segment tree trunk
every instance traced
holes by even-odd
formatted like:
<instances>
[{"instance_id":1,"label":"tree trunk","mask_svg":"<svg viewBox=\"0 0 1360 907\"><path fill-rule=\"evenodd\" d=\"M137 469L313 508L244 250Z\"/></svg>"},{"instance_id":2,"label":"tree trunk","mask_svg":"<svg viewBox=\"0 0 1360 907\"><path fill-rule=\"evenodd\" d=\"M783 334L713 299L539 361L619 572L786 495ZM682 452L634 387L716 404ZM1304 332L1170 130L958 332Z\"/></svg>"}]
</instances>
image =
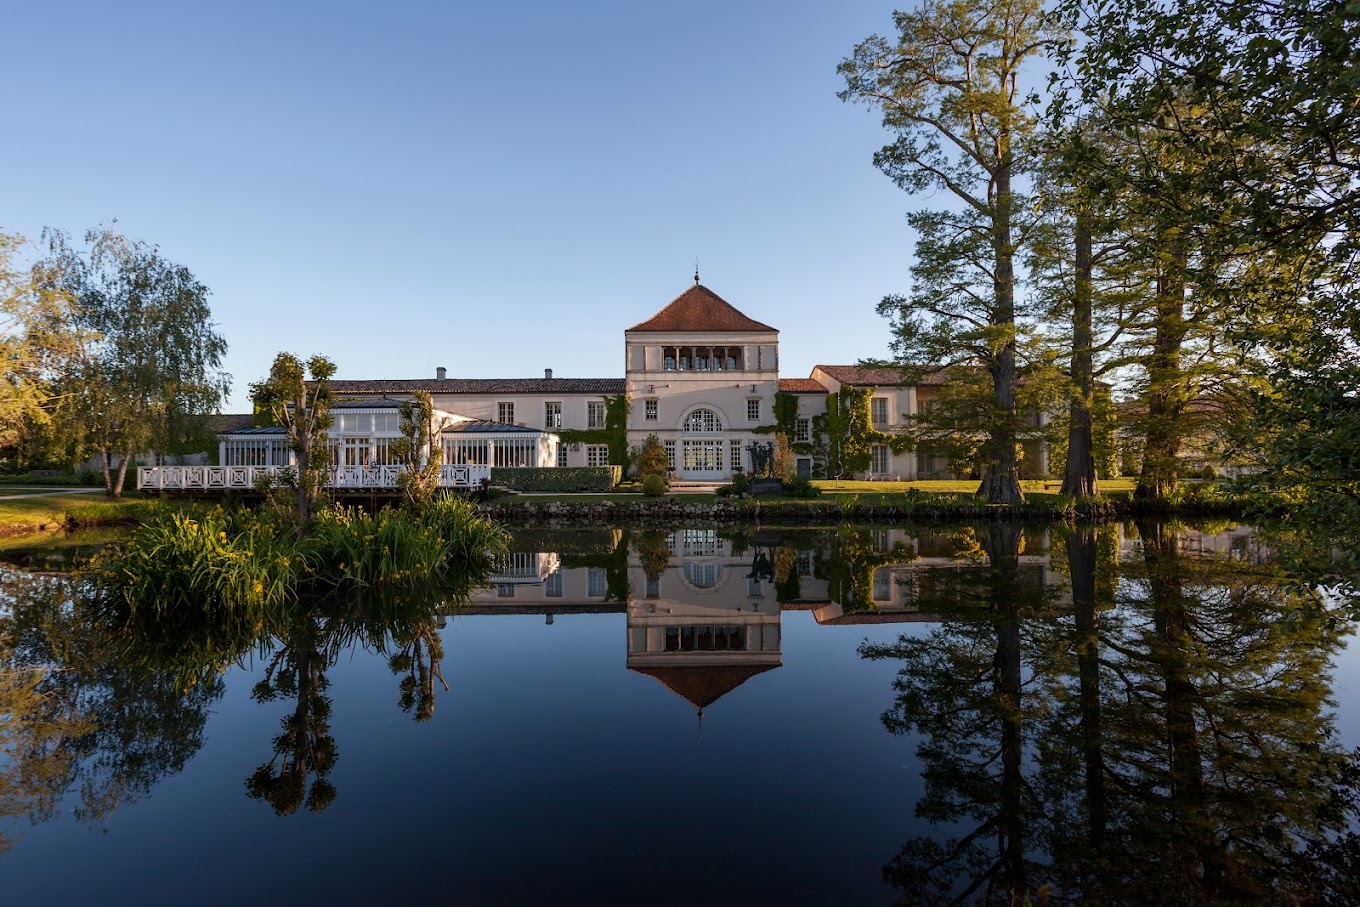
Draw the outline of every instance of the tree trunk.
<instances>
[{"instance_id":1,"label":"tree trunk","mask_svg":"<svg viewBox=\"0 0 1360 907\"><path fill-rule=\"evenodd\" d=\"M1215 901L1223 885L1225 873L1222 849L1215 834L1212 807L1206 788L1197 717L1203 705L1191 671L1196 646L1192 639L1177 536L1163 525L1140 520L1137 527L1142 540L1157 640L1151 656L1163 685L1163 714L1168 764L1168 817L1180 840L1168 842L1174 851L1199 862L1198 871L1187 869L1185 877L1201 879L1207 899Z\"/></svg>"},{"instance_id":2,"label":"tree trunk","mask_svg":"<svg viewBox=\"0 0 1360 907\"><path fill-rule=\"evenodd\" d=\"M1020 602L1018 578L1021 527L1010 521L995 521L988 528L987 550L991 576L990 603L996 623L997 648L994 660L994 680L1001 726L1000 751L1002 769L998 808L1002 886L1014 897L1026 895L1029 887L1024 848L1026 821L1024 803L1022 701L1022 667L1020 626L1017 611Z\"/></svg>"},{"instance_id":3,"label":"tree trunk","mask_svg":"<svg viewBox=\"0 0 1360 907\"><path fill-rule=\"evenodd\" d=\"M113 480L111 472L110 455L109 448L105 445L100 445L99 450L102 472L102 477L106 495L110 496L114 496L113 485Z\"/></svg>"},{"instance_id":4,"label":"tree trunk","mask_svg":"<svg viewBox=\"0 0 1360 907\"><path fill-rule=\"evenodd\" d=\"M1073 344L1071 366L1072 386L1067 460L1061 494L1079 499L1094 497L1098 491L1093 449L1093 407L1094 403L1092 297L1092 229L1090 211L1083 206L1077 210L1075 228L1075 278L1072 317Z\"/></svg>"},{"instance_id":5,"label":"tree trunk","mask_svg":"<svg viewBox=\"0 0 1360 907\"><path fill-rule=\"evenodd\" d=\"M129 463L131 462L133 452L130 450L120 451L120 461L117 469L113 487L109 495L115 498L120 498L121 496Z\"/></svg>"},{"instance_id":6,"label":"tree trunk","mask_svg":"<svg viewBox=\"0 0 1360 907\"><path fill-rule=\"evenodd\" d=\"M1158 502L1165 502L1176 488L1185 398L1181 360L1182 345L1187 329L1184 314L1185 273L1187 256L1183 243L1176 243L1160 270L1157 289L1153 349L1148 361L1148 411L1142 471L1134 493L1137 499Z\"/></svg>"},{"instance_id":7,"label":"tree trunk","mask_svg":"<svg viewBox=\"0 0 1360 907\"><path fill-rule=\"evenodd\" d=\"M1088 841L1097 852L1091 856L1098 860L1106 838L1107 810L1104 782L1104 764L1102 742L1102 715L1100 694L1099 625L1096 598L1096 530L1088 525L1071 530L1067 537L1067 551L1070 568L1076 632L1075 647L1078 661L1081 741L1085 773L1085 789L1088 824Z\"/></svg>"},{"instance_id":8,"label":"tree trunk","mask_svg":"<svg viewBox=\"0 0 1360 907\"><path fill-rule=\"evenodd\" d=\"M1011 236L1011 165L1009 148L1003 135L1001 159L996 175L996 198L992 211L992 240L996 267L994 280L993 325L1010 332L993 356L990 370L994 385L993 414L989 431L990 437L982 480L976 493L990 504L1012 505L1025 502L1019 483L1015 408L1016 358L1014 295L1013 248Z\"/></svg>"}]
</instances>

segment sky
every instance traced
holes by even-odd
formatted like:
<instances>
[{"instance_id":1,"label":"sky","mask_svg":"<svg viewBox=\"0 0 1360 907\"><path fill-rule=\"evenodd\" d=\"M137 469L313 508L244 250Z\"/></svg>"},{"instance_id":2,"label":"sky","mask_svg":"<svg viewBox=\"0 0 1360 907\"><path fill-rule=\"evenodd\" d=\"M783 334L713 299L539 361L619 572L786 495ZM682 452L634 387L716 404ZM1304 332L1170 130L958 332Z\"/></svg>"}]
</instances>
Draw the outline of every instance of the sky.
<instances>
[{"instance_id":1,"label":"sky","mask_svg":"<svg viewBox=\"0 0 1360 907\"><path fill-rule=\"evenodd\" d=\"M887 355L888 324L874 312L882 295L907 291L912 237L904 213L920 205L871 166L872 153L889 140L875 111L839 101L836 66L864 37L892 33L892 4L884 0L687 2L317 3L69 3L48 0L5 6L0 42L7 73L0 161L0 229L37 240L45 226L81 233L108 220L187 267L210 288L213 317L230 348L223 364L234 380L227 411L248 411L249 383L263 378L277 352L329 356L345 379L432 377L439 366L460 377L622 377L624 329L649 317L692 284L696 255L704 284L750 316L781 329L781 375L805 377L816 363L840 364Z\"/></svg>"}]
</instances>

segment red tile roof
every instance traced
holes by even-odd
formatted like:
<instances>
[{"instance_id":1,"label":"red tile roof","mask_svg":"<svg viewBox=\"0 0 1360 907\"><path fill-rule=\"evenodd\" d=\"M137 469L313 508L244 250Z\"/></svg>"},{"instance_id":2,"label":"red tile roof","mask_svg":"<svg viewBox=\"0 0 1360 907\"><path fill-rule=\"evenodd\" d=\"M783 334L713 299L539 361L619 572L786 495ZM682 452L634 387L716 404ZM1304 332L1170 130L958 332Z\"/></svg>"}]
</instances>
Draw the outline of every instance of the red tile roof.
<instances>
[{"instance_id":1,"label":"red tile roof","mask_svg":"<svg viewBox=\"0 0 1360 907\"><path fill-rule=\"evenodd\" d=\"M828 389L812 378L793 378L789 379L781 378L778 383L778 390L787 393L793 393L824 394L828 393Z\"/></svg>"},{"instance_id":2,"label":"red tile roof","mask_svg":"<svg viewBox=\"0 0 1360 907\"><path fill-rule=\"evenodd\" d=\"M749 318L706 287L697 284L684 292L651 318L628 329L630 331L665 332L719 332L752 331L771 332L777 329Z\"/></svg>"},{"instance_id":3,"label":"red tile roof","mask_svg":"<svg viewBox=\"0 0 1360 907\"><path fill-rule=\"evenodd\" d=\"M902 369L897 367L870 367L843 365L818 365L814 366L842 384L860 387L920 386L943 385L947 380L945 370L940 367L924 367L929 369L916 381L910 381L905 377Z\"/></svg>"},{"instance_id":4,"label":"red tile roof","mask_svg":"<svg viewBox=\"0 0 1360 907\"><path fill-rule=\"evenodd\" d=\"M752 677L779 666L774 664L754 665L692 665L632 667L632 670L655 678L699 709L705 708Z\"/></svg>"}]
</instances>

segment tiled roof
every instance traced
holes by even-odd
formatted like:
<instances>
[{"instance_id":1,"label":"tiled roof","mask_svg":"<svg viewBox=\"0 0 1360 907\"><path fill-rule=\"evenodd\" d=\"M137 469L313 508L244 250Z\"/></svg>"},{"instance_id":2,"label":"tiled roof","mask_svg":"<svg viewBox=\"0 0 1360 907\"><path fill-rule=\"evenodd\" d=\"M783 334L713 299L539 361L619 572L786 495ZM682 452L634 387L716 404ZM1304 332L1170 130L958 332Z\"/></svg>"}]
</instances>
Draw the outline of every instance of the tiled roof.
<instances>
[{"instance_id":1,"label":"tiled roof","mask_svg":"<svg viewBox=\"0 0 1360 907\"><path fill-rule=\"evenodd\" d=\"M777 329L749 318L706 287L697 284L684 292L651 318L628 329L630 331L664 332L724 332L747 331L773 332Z\"/></svg>"},{"instance_id":2,"label":"tiled roof","mask_svg":"<svg viewBox=\"0 0 1360 907\"><path fill-rule=\"evenodd\" d=\"M824 394L828 393L828 389L812 378L780 378L778 384L778 390L787 393L793 393Z\"/></svg>"},{"instance_id":3,"label":"tiled roof","mask_svg":"<svg viewBox=\"0 0 1360 907\"><path fill-rule=\"evenodd\" d=\"M211 432L216 433L236 432L253 427L254 417L252 413L242 414L219 414L208 417L208 427Z\"/></svg>"},{"instance_id":4,"label":"tiled roof","mask_svg":"<svg viewBox=\"0 0 1360 907\"><path fill-rule=\"evenodd\" d=\"M527 426L484 420L467 420L450 424L443 429L443 433L508 433L531 434L547 434L544 430Z\"/></svg>"},{"instance_id":5,"label":"tiled roof","mask_svg":"<svg viewBox=\"0 0 1360 907\"><path fill-rule=\"evenodd\" d=\"M774 664L755 665L691 665L632 667L634 671L652 676L699 709L705 708L752 677L779 666Z\"/></svg>"},{"instance_id":6,"label":"tiled roof","mask_svg":"<svg viewBox=\"0 0 1360 907\"><path fill-rule=\"evenodd\" d=\"M228 435L282 435L286 433L284 428L280 426L269 426L265 427L249 427L232 429L218 430L217 434Z\"/></svg>"},{"instance_id":7,"label":"tiled roof","mask_svg":"<svg viewBox=\"0 0 1360 907\"><path fill-rule=\"evenodd\" d=\"M391 399L383 397L337 401L330 409L384 409L399 408L404 401Z\"/></svg>"},{"instance_id":8,"label":"tiled roof","mask_svg":"<svg viewBox=\"0 0 1360 907\"><path fill-rule=\"evenodd\" d=\"M903 370L897 367L870 367L846 365L818 365L814 368L819 369L842 384L860 387L921 386L942 385L947 382L945 369L939 367L930 367L917 381L910 381L904 375Z\"/></svg>"},{"instance_id":9,"label":"tiled roof","mask_svg":"<svg viewBox=\"0 0 1360 907\"><path fill-rule=\"evenodd\" d=\"M433 394L564 394L618 395L626 390L626 381L621 378L525 378L491 379L425 378L413 379L334 380L330 382L333 393L339 396L397 394L409 394L423 389Z\"/></svg>"},{"instance_id":10,"label":"tiled roof","mask_svg":"<svg viewBox=\"0 0 1360 907\"><path fill-rule=\"evenodd\" d=\"M819 621L820 625L840 626L847 625L859 625L901 623L925 623L942 622L944 618L937 614L891 612L859 612Z\"/></svg>"}]
</instances>

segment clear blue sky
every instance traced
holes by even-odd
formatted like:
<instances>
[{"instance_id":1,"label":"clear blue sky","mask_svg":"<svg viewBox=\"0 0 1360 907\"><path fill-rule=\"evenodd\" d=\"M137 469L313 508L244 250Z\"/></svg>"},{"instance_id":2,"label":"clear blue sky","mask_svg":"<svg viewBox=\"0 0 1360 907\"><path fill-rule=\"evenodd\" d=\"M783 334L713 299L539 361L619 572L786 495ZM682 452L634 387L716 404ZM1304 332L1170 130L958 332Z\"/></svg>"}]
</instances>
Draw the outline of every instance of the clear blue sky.
<instances>
[{"instance_id":1,"label":"clear blue sky","mask_svg":"<svg viewBox=\"0 0 1360 907\"><path fill-rule=\"evenodd\" d=\"M697 254L705 284L749 315L781 329L783 375L804 377L816 362L839 363L886 354L887 326L873 311L882 294L907 290L911 238L903 215L915 202L871 166L871 153L887 140L874 112L838 101L836 64L871 32L890 33L892 4L883 0L709 2L317 3L47 3L8 4L3 13L5 142L0 143L0 228L36 239L46 224L81 232L108 219L192 269L212 290L213 315L231 347L225 365L235 380L230 410L247 409L248 383L261 378L278 350L329 355L343 378L432 376L440 364L461 377L623 375L622 330L646 318L689 285Z\"/></svg>"}]
</instances>

